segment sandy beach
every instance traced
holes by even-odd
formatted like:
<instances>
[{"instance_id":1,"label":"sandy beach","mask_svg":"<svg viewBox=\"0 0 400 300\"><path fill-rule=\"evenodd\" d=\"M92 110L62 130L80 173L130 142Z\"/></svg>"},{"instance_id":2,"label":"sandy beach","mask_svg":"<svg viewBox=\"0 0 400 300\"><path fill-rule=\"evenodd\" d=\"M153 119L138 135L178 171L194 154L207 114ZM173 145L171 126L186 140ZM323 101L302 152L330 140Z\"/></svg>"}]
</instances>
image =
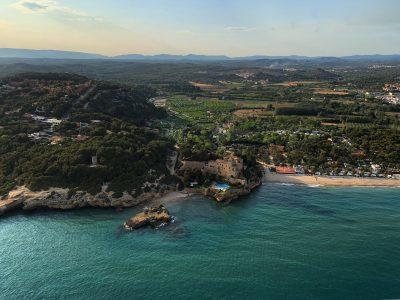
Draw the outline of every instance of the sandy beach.
<instances>
[{"instance_id":1,"label":"sandy beach","mask_svg":"<svg viewBox=\"0 0 400 300\"><path fill-rule=\"evenodd\" d=\"M395 179L375 178L367 178L330 176L320 176L298 175L291 175L272 173L266 173L264 178L264 182L280 183L295 184L310 185L333 186L366 186L389 187L400 187L400 180Z\"/></svg>"},{"instance_id":2,"label":"sandy beach","mask_svg":"<svg viewBox=\"0 0 400 300\"><path fill-rule=\"evenodd\" d=\"M185 191L172 191L159 198L155 198L152 202L152 204L164 204L182 200L188 198L191 194Z\"/></svg>"}]
</instances>

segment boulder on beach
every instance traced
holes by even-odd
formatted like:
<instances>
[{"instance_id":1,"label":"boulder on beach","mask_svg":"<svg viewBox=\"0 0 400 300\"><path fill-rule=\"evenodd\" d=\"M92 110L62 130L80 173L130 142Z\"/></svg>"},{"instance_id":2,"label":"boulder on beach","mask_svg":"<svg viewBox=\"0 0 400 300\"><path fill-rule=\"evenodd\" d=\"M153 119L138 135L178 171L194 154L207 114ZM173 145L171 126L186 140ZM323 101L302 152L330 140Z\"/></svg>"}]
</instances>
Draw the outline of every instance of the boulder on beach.
<instances>
[{"instance_id":1,"label":"boulder on beach","mask_svg":"<svg viewBox=\"0 0 400 300\"><path fill-rule=\"evenodd\" d=\"M137 214L124 223L124 228L127 230L134 230L142 227L149 226L156 228L164 224L170 223L171 217L168 210L162 205L156 207L147 208L142 212Z\"/></svg>"}]
</instances>

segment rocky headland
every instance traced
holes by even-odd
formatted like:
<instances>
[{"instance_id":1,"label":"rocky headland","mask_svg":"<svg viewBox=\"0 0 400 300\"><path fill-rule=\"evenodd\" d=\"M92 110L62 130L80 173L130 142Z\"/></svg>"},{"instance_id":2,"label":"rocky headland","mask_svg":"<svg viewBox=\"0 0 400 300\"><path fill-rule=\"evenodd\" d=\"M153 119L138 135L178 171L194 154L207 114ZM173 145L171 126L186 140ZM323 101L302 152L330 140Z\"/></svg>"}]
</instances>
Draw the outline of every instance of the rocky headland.
<instances>
[{"instance_id":1,"label":"rocky headland","mask_svg":"<svg viewBox=\"0 0 400 300\"><path fill-rule=\"evenodd\" d=\"M168 210L162 205L157 207L145 208L143 212L137 214L124 223L124 228L127 230L133 230L148 226L153 227L151 228L156 228L165 224L169 224L171 222L172 218L170 215Z\"/></svg>"},{"instance_id":2,"label":"rocky headland","mask_svg":"<svg viewBox=\"0 0 400 300\"><path fill-rule=\"evenodd\" d=\"M238 187L233 187L226 191L220 191L215 189L211 187L206 189L204 193L205 196L211 197L215 199L216 201L221 202L229 203L230 202L236 200L241 197L249 194L256 188L261 185L261 181L259 181L252 183L248 183L242 186Z\"/></svg>"},{"instance_id":3,"label":"rocky headland","mask_svg":"<svg viewBox=\"0 0 400 300\"><path fill-rule=\"evenodd\" d=\"M178 190L178 186L155 184L153 188L151 184L147 185L148 191L141 194L135 197L126 192L118 195L107 190L107 186L103 186L101 191L96 194L91 194L85 191L78 191L65 188L58 188L56 187L41 191L33 191L25 186L18 187L11 191L4 197L0 199L0 216L10 211L19 209L28 211L40 209L68 210L88 207L109 208L116 208L118 209L132 207L145 202L159 199L171 192ZM224 202L228 203L250 193L250 192L261 184L261 178L255 174L249 178L242 175L245 168L242 159L231 155L226 159L208 163L202 162L185 162L182 169L190 172L194 170L202 171L204 177L211 173L222 179L230 185L229 189L223 190L217 188L212 184L206 187L186 188L186 194L199 194L214 199L219 202Z\"/></svg>"},{"instance_id":4,"label":"rocky headland","mask_svg":"<svg viewBox=\"0 0 400 300\"><path fill-rule=\"evenodd\" d=\"M122 197L115 197L112 192L108 192L102 191L94 195L83 191L79 191L72 193L69 189L55 188L43 191L30 191L26 186L21 186L9 192L7 196L0 200L0 216L12 210L21 209L26 211L42 209L67 210L88 207L111 208L123 208L132 207L144 202L161 197L167 193L165 192L147 192L135 197L127 193L123 193Z\"/></svg>"},{"instance_id":5,"label":"rocky headland","mask_svg":"<svg viewBox=\"0 0 400 300\"><path fill-rule=\"evenodd\" d=\"M177 173L183 182L188 178L196 178L200 172L204 178L208 179L208 182L213 181L215 183L204 186L200 186L196 180L190 183L191 187L187 188L187 191L194 194L200 194L214 199L219 202L226 202L228 203L250 193L254 189L262 184L262 175L261 166L257 164L250 171L248 165L244 162L242 158L237 156L229 150L224 157L216 160L203 161L183 160ZM216 181L219 181L229 185L229 188L220 189L215 185Z\"/></svg>"}]
</instances>

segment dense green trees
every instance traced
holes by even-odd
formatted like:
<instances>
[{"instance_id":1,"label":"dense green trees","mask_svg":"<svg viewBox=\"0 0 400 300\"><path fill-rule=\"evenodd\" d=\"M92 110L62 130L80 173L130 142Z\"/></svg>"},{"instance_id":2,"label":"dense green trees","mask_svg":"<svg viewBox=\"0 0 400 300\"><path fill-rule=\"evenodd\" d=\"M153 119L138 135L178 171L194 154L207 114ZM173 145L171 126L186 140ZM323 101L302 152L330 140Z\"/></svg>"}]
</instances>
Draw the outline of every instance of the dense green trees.
<instances>
[{"instance_id":1,"label":"dense green trees","mask_svg":"<svg viewBox=\"0 0 400 300\"><path fill-rule=\"evenodd\" d=\"M292 116L293 117L284 116L280 117L271 117L263 119L248 119L239 121L231 128L226 145L235 145L236 148L245 147L252 149L259 149L257 156L264 161L269 161L271 155L274 159L274 163L279 164L284 163L298 165L303 165L315 170L341 169L345 164L356 165L371 162L382 165L384 169L400 169L400 156L398 150L400 146L400 136L398 128L379 125L372 123L366 123L369 125L355 125L340 127L334 126L322 127L318 120ZM358 158L353 155L357 151L365 152L365 157Z\"/></svg>"},{"instance_id":2,"label":"dense green trees","mask_svg":"<svg viewBox=\"0 0 400 300\"><path fill-rule=\"evenodd\" d=\"M143 183L147 181L152 182L166 172L165 165L165 160L168 151L171 147L171 142L167 140L158 138L155 134L136 128L125 134L110 134L103 137L96 137L84 142L66 141L60 145L50 145L46 143L36 143L29 140L25 137L16 137L4 136L0 138L0 174L1 192L3 193L15 185L27 185L34 190L46 189L53 186L83 189L94 193L100 191L101 185L109 182L109 189L115 192L134 191L139 194ZM97 156L98 166L92 166L92 156Z\"/></svg>"},{"instance_id":3,"label":"dense green trees","mask_svg":"<svg viewBox=\"0 0 400 300\"><path fill-rule=\"evenodd\" d=\"M68 74L23 74L5 80L2 84L9 84L15 88L1 91L0 106L2 113L0 121L0 195L17 185L25 185L34 190L40 190L55 186L84 190L93 193L100 191L102 185L108 183L108 190L120 194L124 191L137 195L141 193L145 182L154 182L168 172L165 166L167 154L174 144L168 139L163 138L149 128L139 127L157 118L164 116L165 112L157 109L146 100L155 94L153 89L146 87L130 88L103 82L91 83L87 78ZM54 127L42 121L36 121L25 113L42 115L51 118L63 116L62 123ZM28 134L41 131L47 130L48 137L43 139L28 138ZM51 145L49 138L52 134L61 141ZM92 157L98 162L93 164Z\"/></svg>"}]
</instances>

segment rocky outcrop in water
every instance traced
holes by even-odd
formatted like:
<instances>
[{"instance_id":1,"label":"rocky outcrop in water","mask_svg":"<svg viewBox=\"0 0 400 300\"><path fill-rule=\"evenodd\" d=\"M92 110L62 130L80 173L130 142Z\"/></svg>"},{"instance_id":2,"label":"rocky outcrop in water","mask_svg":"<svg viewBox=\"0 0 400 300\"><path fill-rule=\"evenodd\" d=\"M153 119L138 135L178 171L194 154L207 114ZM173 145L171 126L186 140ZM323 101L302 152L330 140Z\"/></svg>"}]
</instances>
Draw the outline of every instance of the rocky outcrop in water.
<instances>
[{"instance_id":1,"label":"rocky outcrop in water","mask_svg":"<svg viewBox=\"0 0 400 300\"><path fill-rule=\"evenodd\" d=\"M146 209L142 212L136 215L124 223L124 228L127 230L134 230L143 227L150 226L154 228L158 227L162 225L170 223L171 217L168 210L162 205L158 207L153 207Z\"/></svg>"},{"instance_id":2,"label":"rocky outcrop in water","mask_svg":"<svg viewBox=\"0 0 400 300\"><path fill-rule=\"evenodd\" d=\"M8 193L7 197L0 201L0 215L4 214L11 210L20 209L26 210L45 209L67 210L86 207L119 208L131 207L155 198L161 197L163 193L158 193L154 192L144 193L137 197L133 197L127 193L123 193L121 197L114 197L112 192L107 192L103 191L95 195L82 191L71 193L69 189L54 188L44 191L34 192L25 187L20 187Z\"/></svg>"}]
</instances>

